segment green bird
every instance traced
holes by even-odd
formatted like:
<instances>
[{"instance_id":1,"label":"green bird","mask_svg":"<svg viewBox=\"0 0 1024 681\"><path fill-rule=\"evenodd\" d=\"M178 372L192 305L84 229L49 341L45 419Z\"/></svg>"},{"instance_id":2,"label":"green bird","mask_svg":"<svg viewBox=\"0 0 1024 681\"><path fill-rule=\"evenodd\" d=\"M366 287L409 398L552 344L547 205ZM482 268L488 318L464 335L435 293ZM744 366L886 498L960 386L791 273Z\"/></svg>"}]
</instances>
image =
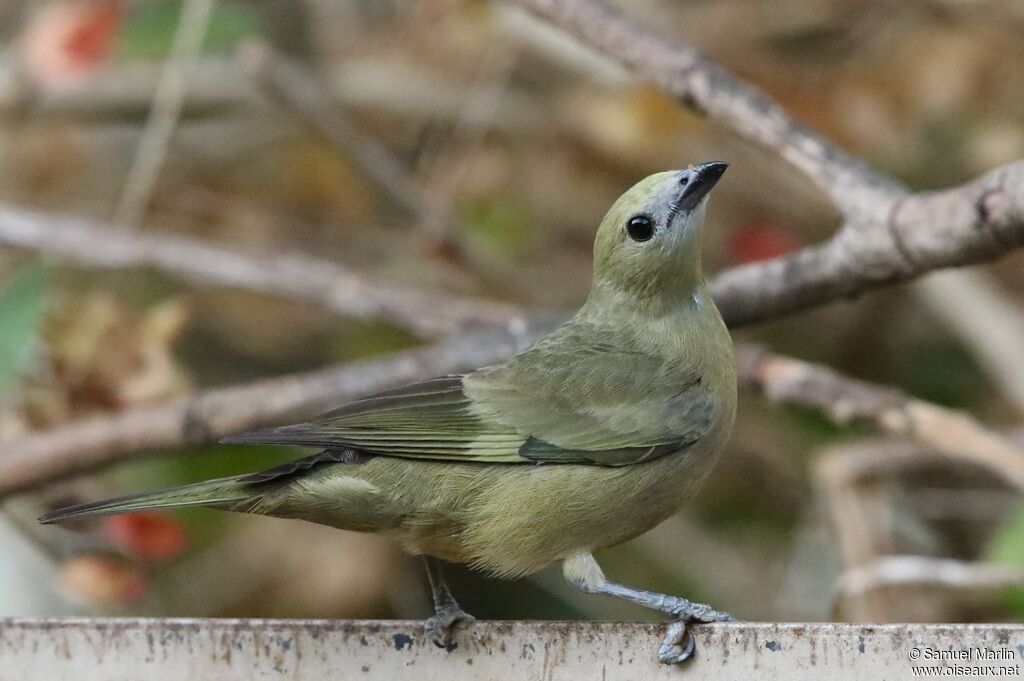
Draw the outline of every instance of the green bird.
<instances>
[{"instance_id":1,"label":"green bird","mask_svg":"<svg viewBox=\"0 0 1024 681\"><path fill-rule=\"evenodd\" d=\"M670 615L674 619L658 653L664 663L687 660L695 646L685 624L732 619L708 606L615 583L606 578L592 553L642 534L668 518L701 486L730 435L736 407L736 375L730 335L704 283L700 242L708 195L728 166L720 161L643 178L614 203L599 227L595 240L592 291L572 320L501 364L406 385L351 402L314 420L226 438L227 442L313 446L324 451L270 470L58 510L39 519L46 524L91 514L111 514L158 508L201 506L310 521L352 531L373 532L394 538L407 552L425 556L436 614L427 621L427 630L436 644L450 647L454 631L473 623L443 583L440 560L462 563L499 578L518 578L561 560L565 580L582 591L620 598Z\"/></svg>"}]
</instances>

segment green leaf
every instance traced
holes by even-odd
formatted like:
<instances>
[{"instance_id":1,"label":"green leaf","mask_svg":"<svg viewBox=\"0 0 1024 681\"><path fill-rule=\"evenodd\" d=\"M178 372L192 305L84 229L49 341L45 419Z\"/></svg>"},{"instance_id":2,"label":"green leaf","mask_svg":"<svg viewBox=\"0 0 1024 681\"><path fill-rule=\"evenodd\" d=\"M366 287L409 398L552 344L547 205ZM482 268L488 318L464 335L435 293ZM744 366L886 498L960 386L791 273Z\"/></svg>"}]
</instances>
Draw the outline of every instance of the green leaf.
<instances>
[{"instance_id":1,"label":"green leaf","mask_svg":"<svg viewBox=\"0 0 1024 681\"><path fill-rule=\"evenodd\" d=\"M1020 568L1024 568L1024 505L1021 505L1001 529L996 532L985 554L985 558L993 562L1011 565ZM1024 616L1024 587L1012 587L1004 590L1005 601L1016 619Z\"/></svg>"},{"instance_id":2,"label":"green leaf","mask_svg":"<svg viewBox=\"0 0 1024 681\"><path fill-rule=\"evenodd\" d=\"M17 271L4 285L0 283L0 394L9 389L34 356L37 349L39 328L45 311L45 292L48 270L41 266L30 266Z\"/></svg>"},{"instance_id":3,"label":"green leaf","mask_svg":"<svg viewBox=\"0 0 1024 681\"><path fill-rule=\"evenodd\" d=\"M182 10L182 3L178 0L149 0L134 5L120 37L119 51L121 58L130 60L163 59L169 54ZM260 36L260 27L258 18L252 9L239 3L220 3L214 7L207 26L202 47L203 54L228 54L246 39Z\"/></svg>"}]
</instances>

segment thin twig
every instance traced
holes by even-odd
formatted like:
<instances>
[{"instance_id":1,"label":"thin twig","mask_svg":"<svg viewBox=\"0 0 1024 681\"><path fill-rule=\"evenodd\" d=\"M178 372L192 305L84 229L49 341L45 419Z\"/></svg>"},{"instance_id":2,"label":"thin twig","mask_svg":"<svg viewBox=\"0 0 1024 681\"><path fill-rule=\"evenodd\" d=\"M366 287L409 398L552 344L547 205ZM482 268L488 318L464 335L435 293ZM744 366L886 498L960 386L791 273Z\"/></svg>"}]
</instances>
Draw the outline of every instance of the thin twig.
<instances>
[{"instance_id":1,"label":"thin twig","mask_svg":"<svg viewBox=\"0 0 1024 681\"><path fill-rule=\"evenodd\" d=\"M1018 587L1024 585L1024 570L1010 565L975 563L913 555L891 555L879 558L869 565L852 567L841 576L838 585L839 597L843 599L860 598L871 592L897 587L902 588L939 588L962 595L975 595L979 592L996 592L1009 587Z\"/></svg>"},{"instance_id":2,"label":"thin twig","mask_svg":"<svg viewBox=\"0 0 1024 681\"><path fill-rule=\"evenodd\" d=\"M411 221L429 252L441 254L465 267L480 279L500 285L503 289L518 292L514 271L463 237L457 227L461 221L448 201L432 196L387 148L359 131L348 119L331 96L325 83L297 62L261 44L255 44L242 51L241 60L246 70L272 100L294 115L310 129L334 147L381 190Z\"/></svg>"},{"instance_id":3,"label":"thin twig","mask_svg":"<svg viewBox=\"0 0 1024 681\"><path fill-rule=\"evenodd\" d=\"M383 146L359 132L338 107L327 92L327 86L314 75L293 60L262 44L250 44L240 53L240 60L245 70L274 102L284 107L309 128L336 148L385 194L390 201L408 216L418 218L430 203L426 194L410 177L404 166Z\"/></svg>"},{"instance_id":4,"label":"thin twig","mask_svg":"<svg viewBox=\"0 0 1024 681\"><path fill-rule=\"evenodd\" d=\"M46 90L7 73L17 73L16 65L0 53L0 117L16 117L30 112L34 119L72 119L77 122L96 123L144 120L148 115L159 77L159 68L148 62L112 63L91 77L88 88ZM323 79L327 94L346 110L454 123L463 116L462 103L473 96L472 85L441 80L443 74L424 66L392 65L373 59L353 59L327 67ZM265 118L269 108L264 93L258 90L236 58L203 56L189 75L181 119L245 115ZM465 124L501 132L532 137L556 135L571 122L555 110L541 120L544 111L530 94L512 91L503 98L501 116L492 121L470 118Z\"/></svg>"},{"instance_id":5,"label":"thin twig","mask_svg":"<svg viewBox=\"0 0 1024 681\"><path fill-rule=\"evenodd\" d=\"M513 69L519 57L518 48L505 48L498 51L492 50L485 55L470 88L471 96L466 97L462 110L456 120L443 153L434 153L430 159L422 153L417 160L418 167L429 165L446 168L448 195L465 182L470 166L464 159L461 163L452 158L454 148L479 148L498 117L500 106L506 94ZM419 229L436 230L430 223L438 215L443 215L451 197L438 194L427 198L435 203L424 217L428 221L418 226Z\"/></svg>"},{"instance_id":6,"label":"thin twig","mask_svg":"<svg viewBox=\"0 0 1024 681\"><path fill-rule=\"evenodd\" d=\"M188 75L199 53L216 0L187 0L182 5L181 14L169 54L155 91L149 118L143 131L140 143L114 216L114 222L119 225L133 225L141 218L151 197L184 102Z\"/></svg>"},{"instance_id":7,"label":"thin twig","mask_svg":"<svg viewBox=\"0 0 1024 681\"><path fill-rule=\"evenodd\" d=\"M385 147L359 131L348 119L328 92L326 84L296 62L264 45L249 45L241 54L241 60L246 70L273 101L283 107L337 149L419 227L432 243L449 245L452 250L462 253L466 247L453 228L457 223L457 218L446 203L431 196L411 175L404 165Z\"/></svg>"},{"instance_id":8,"label":"thin twig","mask_svg":"<svg viewBox=\"0 0 1024 681\"><path fill-rule=\"evenodd\" d=\"M176 236L106 228L83 218L42 214L0 203L0 244L35 249L76 263L105 268L150 267L197 282L243 289L325 306L336 313L358 317L379 317L427 336L443 335L461 329L517 323L521 316L511 307L449 295L432 295L416 290L370 283L338 264L301 255L248 256L199 240Z\"/></svg>"},{"instance_id":9,"label":"thin twig","mask_svg":"<svg viewBox=\"0 0 1024 681\"><path fill-rule=\"evenodd\" d=\"M990 430L965 413L906 396L898 391L849 378L829 368L765 352L757 348L742 347L736 352L740 383L749 389L764 393L771 401L815 408L839 424L858 422L869 423L884 432L910 438L953 460L969 462L997 473L1012 485L1024 490L1024 451L1011 440Z\"/></svg>"}]
</instances>

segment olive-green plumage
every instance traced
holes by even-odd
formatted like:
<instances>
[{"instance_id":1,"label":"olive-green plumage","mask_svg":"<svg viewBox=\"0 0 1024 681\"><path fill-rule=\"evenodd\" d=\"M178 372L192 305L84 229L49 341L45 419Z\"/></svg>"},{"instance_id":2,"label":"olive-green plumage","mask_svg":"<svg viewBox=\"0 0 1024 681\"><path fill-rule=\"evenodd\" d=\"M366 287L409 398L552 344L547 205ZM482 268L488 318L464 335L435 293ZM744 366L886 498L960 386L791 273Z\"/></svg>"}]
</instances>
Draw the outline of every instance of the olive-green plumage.
<instances>
[{"instance_id":1,"label":"olive-green plumage","mask_svg":"<svg viewBox=\"0 0 1024 681\"><path fill-rule=\"evenodd\" d=\"M608 212L595 236L593 290L574 319L506 362L462 375L429 380L358 400L311 422L240 436L233 441L318 446L326 452L268 472L70 509L47 517L48 522L86 513L109 513L155 506L201 505L302 519L350 530L376 532L395 537L408 551L466 563L500 576L524 575L553 562L622 542L649 529L671 515L702 483L729 436L736 406L736 381L730 336L705 287L700 262L700 235L709 190L725 170L725 164L713 163L647 177L624 194Z\"/></svg>"}]
</instances>

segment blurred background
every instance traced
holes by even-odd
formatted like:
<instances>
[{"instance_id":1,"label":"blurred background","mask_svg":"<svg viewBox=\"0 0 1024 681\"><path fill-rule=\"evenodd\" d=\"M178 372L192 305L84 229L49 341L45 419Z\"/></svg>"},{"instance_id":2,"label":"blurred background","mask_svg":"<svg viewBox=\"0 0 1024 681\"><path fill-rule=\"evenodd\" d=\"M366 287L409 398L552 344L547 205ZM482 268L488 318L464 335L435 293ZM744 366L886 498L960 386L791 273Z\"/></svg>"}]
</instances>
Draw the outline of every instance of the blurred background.
<instances>
[{"instance_id":1,"label":"blurred background","mask_svg":"<svg viewBox=\"0 0 1024 681\"><path fill-rule=\"evenodd\" d=\"M605 210L622 191L646 174L715 158L732 164L710 207L706 254L708 271L772 257L827 238L839 223L830 204L791 168L725 133L548 26L507 5L471 0L65 0L50 2L0 0L0 214L11 208L87 218L110 229L196 238L247 254L306 253L342 264L371 282L501 302L527 310L571 310L588 290L592 236ZM1024 618L1024 513L1019 494L985 469L955 464L859 428L839 428L815 412L784 408L743 392L733 441L703 491L682 513L649 534L599 556L611 578L703 601L752 620L988 621ZM947 187L1024 156L1024 6L1014 0L620 0L621 4L695 45L781 102L799 119L916 189ZM34 516L55 505L258 469L297 455L283 450L219 446L152 456L4 501L0 524L0 615L103 613L182 616L423 617L430 613L421 565L383 540L300 523L198 510L103 518L68 530L36 527ZM243 382L416 347L431 340L389 322L341 317L315 305L202 285L140 268L95 269L48 256L42 251L0 247L0 443L80 419L165 401L203 388ZM1024 256L1017 254L982 269L946 274L735 333L737 337L973 414L992 427L1013 432L1024 413ZM555 569L518 582L495 582L456 567L449 580L464 609L483 619L570 618L648 619L646 612L567 589Z\"/></svg>"}]
</instances>

